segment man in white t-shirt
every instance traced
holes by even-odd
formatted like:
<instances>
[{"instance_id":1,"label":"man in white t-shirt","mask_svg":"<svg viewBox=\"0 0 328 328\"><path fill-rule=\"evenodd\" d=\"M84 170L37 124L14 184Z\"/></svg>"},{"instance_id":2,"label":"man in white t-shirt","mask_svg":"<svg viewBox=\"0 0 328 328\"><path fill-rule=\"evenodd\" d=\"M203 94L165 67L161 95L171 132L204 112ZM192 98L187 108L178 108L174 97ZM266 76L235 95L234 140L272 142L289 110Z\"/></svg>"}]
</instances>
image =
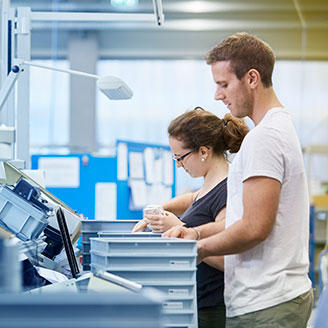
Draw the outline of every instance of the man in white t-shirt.
<instances>
[{"instance_id":1,"label":"man in white t-shirt","mask_svg":"<svg viewBox=\"0 0 328 328\"><path fill-rule=\"evenodd\" d=\"M282 107L272 87L272 73L275 60L273 52L265 42L247 33L238 33L225 39L208 53L206 59L211 66L213 77L217 87L214 99L224 101L233 116L241 118L248 116L256 125L246 136L229 170L228 181L228 196L225 226L213 223L199 227L197 231L181 227L171 229L166 236L201 239L198 243L198 261L210 256L225 255L225 300L227 311L226 328L263 327L299 328L306 327L312 308L313 296L310 281L308 277L309 207L307 184L300 145L288 111Z\"/></svg>"}]
</instances>

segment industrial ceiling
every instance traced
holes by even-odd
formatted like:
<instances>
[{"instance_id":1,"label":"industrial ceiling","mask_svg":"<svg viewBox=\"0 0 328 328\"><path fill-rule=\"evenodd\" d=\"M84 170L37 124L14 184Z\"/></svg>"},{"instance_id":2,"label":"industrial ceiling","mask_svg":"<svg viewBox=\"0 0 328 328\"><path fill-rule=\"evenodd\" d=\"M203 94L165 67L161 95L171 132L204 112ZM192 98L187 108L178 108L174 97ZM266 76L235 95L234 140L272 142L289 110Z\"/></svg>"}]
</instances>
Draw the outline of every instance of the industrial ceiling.
<instances>
[{"instance_id":1,"label":"industrial ceiling","mask_svg":"<svg viewBox=\"0 0 328 328\"><path fill-rule=\"evenodd\" d=\"M91 36L97 39L99 58L163 58L167 59L188 58L202 58L205 52L212 46L228 35L240 31L247 31L257 35L268 42L274 49L278 59L328 60L328 0L209 0L205 1L181 0L163 0L163 9L165 17L164 25L160 27L153 22L32 22L32 58L49 58L54 56L54 51L59 58L67 58L67 46L71 37L86 37ZM112 5L110 0L11 0L12 7L29 6L34 11L56 11L70 12L74 11L108 13L116 12L135 13L153 13L153 0L139 0L139 4L132 8L119 8Z\"/></svg>"}]
</instances>

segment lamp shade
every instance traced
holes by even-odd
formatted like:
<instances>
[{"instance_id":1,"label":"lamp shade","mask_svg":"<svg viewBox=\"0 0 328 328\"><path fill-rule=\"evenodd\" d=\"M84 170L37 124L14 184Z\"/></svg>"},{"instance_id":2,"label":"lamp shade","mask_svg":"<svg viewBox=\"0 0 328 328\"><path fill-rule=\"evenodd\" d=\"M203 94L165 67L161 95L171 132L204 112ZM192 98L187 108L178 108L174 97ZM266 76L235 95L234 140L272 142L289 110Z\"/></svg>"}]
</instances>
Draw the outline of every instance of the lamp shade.
<instances>
[{"instance_id":1,"label":"lamp shade","mask_svg":"<svg viewBox=\"0 0 328 328\"><path fill-rule=\"evenodd\" d=\"M125 99L129 99L133 96L133 92L132 91L124 81L117 77L113 76L103 76L105 77L100 77L97 81L97 87L109 98L114 100Z\"/></svg>"}]
</instances>

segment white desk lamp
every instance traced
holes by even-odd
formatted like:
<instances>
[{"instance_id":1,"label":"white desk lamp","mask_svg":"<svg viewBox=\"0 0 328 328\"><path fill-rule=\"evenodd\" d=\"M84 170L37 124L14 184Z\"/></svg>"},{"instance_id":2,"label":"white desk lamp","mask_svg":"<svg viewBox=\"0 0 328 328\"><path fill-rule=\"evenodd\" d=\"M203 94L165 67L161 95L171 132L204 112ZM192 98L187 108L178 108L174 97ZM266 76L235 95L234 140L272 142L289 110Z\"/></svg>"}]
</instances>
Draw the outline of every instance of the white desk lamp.
<instances>
[{"instance_id":1,"label":"white desk lamp","mask_svg":"<svg viewBox=\"0 0 328 328\"><path fill-rule=\"evenodd\" d=\"M58 71L74 75L78 75L92 78L97 80L97 86L109 99L116 100L130 99L133 95L132 91L124 81L117 77L113 76L107 76L101 77L97 75L87 73L74 70L67 69L63 69L36 63L29 61L21 61L17 60L17 65L13 66L11 71L5 80L2 87L0 91L0 111L8 96L21 72L23 72L25 65L37 67L55 71Z\"/></svg>"}]
</instances>

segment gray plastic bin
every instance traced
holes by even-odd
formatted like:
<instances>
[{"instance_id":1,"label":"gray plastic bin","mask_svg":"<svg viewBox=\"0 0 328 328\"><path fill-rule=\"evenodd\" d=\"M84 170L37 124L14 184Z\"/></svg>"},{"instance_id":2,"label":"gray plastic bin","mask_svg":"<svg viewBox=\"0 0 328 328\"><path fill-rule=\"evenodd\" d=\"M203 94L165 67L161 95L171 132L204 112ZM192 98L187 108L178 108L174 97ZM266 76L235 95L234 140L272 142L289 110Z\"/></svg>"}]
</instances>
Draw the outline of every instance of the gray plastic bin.
<instances>
[{"instance_id":1,"label":"gray plastic bin","mask_svg":"<svg viewBox=\"0 0 328 328\"><path fill-rule=\"evenodd\" d=\"M81 229L82 233L85 232L97 232L97 233L101 231L118 232L131 232L135 224L139 222L139 220L115 220L111 221L105 220L82 220L82 227Z\"/></svg>"},{"instance_id":2,"label":"gray plastic bin","mask_svg":"<svg viewBox=\"0 0 328 328\"><path fill-rule=\"evenodd\" d=\"M17 236L20 239L24 241L37 239L48 224L47 215L43 212L4 186L0 184L0 225Z\"/></svg>"},{"instance_id":3,"label":"gray plastic bin","mask_svg":"<svg viewBox=\"0 0 328 328\"><path fill-rule=\"evenodd\" d=\"M98 237L98 233L102 231L111 232L126 233L130 233L135 225L140 220L115 220L111 221L105 220L82 220L81 235L82 233L82 252L85 254L89 254L90 250L90 238L94 237ZM90 271L90 264L89 257L85 256L87 257L83 257L82 261L83 271Z\"/></svg>"},{"instance_id":4,"label":"gray plastic bin","mask_svg":"<svg viewBox=\"0 0 328 328\"><path fill-rule=\"evenodd\" d=\"M186 326L190 328L193 327L193 328L197 327L198 323L194 321L197 317L194 315L193 311L183 311L180 313L175 313L167 314L163 315L163 319L162 321L165 326L170 325L170 327L180 327L181 324L184 328Z\"/></svg>"},{"instance_id":5,"label":"gray plastic bin","mask_svg":"<svg viewBox=\"0 0 328 328\"><path fill-rule=\"evenodd\" d=\"M195 296L195 286L191 281L189 284L181 285L182 284L176 285L164 285L158 286L160 285L154 285L146 283L143 284L143 287L148 287L155 288L161 292L165 295L166 295L166 299L170 300L189 299L193 299Z\"/></svg>"},{"instance_id":6,"label":"gray plastic bin","mask_svg":"<svg viewBox=\"0 0 328 328\"><path fill-rule=\"evenodd\" d=\"M181 256L173 254L169 255L163 255L161 256L152 254L150 255L128 254L120 255L114 255L108 256L105 252L91 251L91 263L101 266L107 270L131 270L133 267L133 270L139 270L155 268L165 270L169 270L195 269L196 265L196 258L194 255L186 256Z\"/></svg>"},{"instance_id":7,"label":"gray plastic bin","mask_svg":"<svg viewBox=\"0 0 328 328\"><path fill-rule=\"evenodd\" d=\"M154 238L91 238L91 271L105 270L126 279L142 284L143 286L152 287L162 292L166 295L166 300L163 306L163 319L166 327L182 327L197 328L196 270L197 245L195 241L166 238Z\"/></svg>"},{"instance_id":8,"label":"gray plastic bin","mask_svg":"<svg viewBox=\"0 0 328 328\"><path fill-rule=\"evenodd\" d=\"M127 291L125 292L97 293L74 293L70 294L66 293L16 294L0 294L0 326L14 328L42 328L46 327L53 328L141 328L161 328L161 310L162 306L161 301L151 294L147 298L142 295Z\"/></svg>"},{"instance_id":9,"label":"gray plastic bin","mask_svg":"<svg viewBox=\"0 0 328 328\"><path fill-rule=\"evenodd\" d=\"M177 311L181 311L185 310L189 311L193 311L194 307L194 301L191 297L191 299L169 300L168 300L163 303L163 311L166 313L171 313Z\"/></svg>"},{"instance_id":10,"label":"gray plastic bin","mask_svg":"<svg viewBox=\"0 0 328 328\"><path fill-rule=\"evenodd\" d=\"M143 237L148 238L160 237L163 235L160 233L146 232L128 233L112 232L104 231L103 231L98 233L98 237L103 238L145 238Z\"/></svg>"},{"instance_id":11,"label":"gray plastic bin","mask_svg":"<svg viewBox=\"0 0 328 328\"><path fill-rule=\"evenodd\" d=\"M142 284L152 282L153 284L158 283L162 284L166 282L170 284L182 283L195 282L196 280L196 269L192 270L163 270L159 269L157 270L153 269L149 270L135 271L132 269L131 271L125 270L126 271L118 270L107 270L109 272L129 280ZM106 270L106 269L101 266L96 265L91 263L91 271L96 272L99 270Z\"/></svg>"},{"instance_id":12,"label":"gray plastic bin","mask_svg":"<svg viewBox=\"0 0 328 328\"><path fill-rule=\"evenodd\" d=\"M169 238L136 238L132 239L120 238L90 238L91 246L91 250L105 253L110 256L115 255L133 254L134 255L154 255L158 256L175 254L175 256L188 256L192 255L197 256L197 245L195 241Z\"/></svg>"},{"instance_id":13,"label":"gray plastic bin","mask_svg":"<svg viewBox=\"0 0 328 328\"><path fill-rule=\"evenodd\" d=\"M82 232L82 252L87 255L90 251L90 238L94 237L98 237L98 233L102 231L111 232L130 233L134 226L140 220L116 220L112 221L102 220L83 220L82 223L81 234ZM82 259L83 271L90 271L90 260L86 257Z\"/></svg>"}]
</instances>

